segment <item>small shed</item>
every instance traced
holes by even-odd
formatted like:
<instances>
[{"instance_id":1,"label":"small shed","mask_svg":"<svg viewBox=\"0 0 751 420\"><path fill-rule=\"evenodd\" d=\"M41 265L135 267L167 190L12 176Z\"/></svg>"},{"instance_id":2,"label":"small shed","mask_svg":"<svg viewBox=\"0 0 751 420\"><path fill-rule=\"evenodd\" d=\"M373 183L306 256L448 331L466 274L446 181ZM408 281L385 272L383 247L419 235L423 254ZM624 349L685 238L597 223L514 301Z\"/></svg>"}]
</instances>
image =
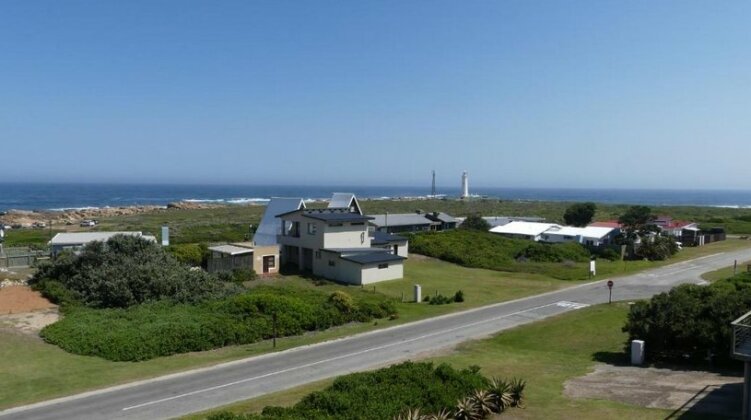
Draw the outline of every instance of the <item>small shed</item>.
<instances>
[{"instance_id":1,"label":"small shed","mask_svg":"<svg viewBox=\"0 0 751 420\"><path fill-rule=\"evenodd\" d=\"M240 243L220 245L209 247L210 254L207 265L207 269L209 273L213 273L225 271L230 271L238 269L252 269L258 274L274 274L278 272L279 263L279 249L277 245L267 246L254 246L250 243Z\"/></svg>"}]
</instances>

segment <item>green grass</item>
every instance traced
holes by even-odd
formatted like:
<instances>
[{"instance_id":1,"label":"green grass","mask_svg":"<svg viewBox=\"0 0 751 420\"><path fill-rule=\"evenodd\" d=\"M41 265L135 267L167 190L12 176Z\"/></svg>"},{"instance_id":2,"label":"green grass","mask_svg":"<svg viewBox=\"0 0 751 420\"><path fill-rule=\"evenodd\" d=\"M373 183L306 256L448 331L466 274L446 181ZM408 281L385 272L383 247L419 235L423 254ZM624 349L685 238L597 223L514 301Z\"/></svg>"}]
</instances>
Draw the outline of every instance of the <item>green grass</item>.
<instances>
[{"instance_id":1,"label":"green grass","mask_svg":"<svg viewBox=\"0 0 751 420\"><path fill-rule=\"evenodd\" d=\"M61 231L54 229L51 231L48 229L28 229L13 229L6 231L6 239L4 244L6 247L27 246L33 246L37 247L42 246L46 246L47 242L57 233Z\"/></svg>"},{"instance_id":2,"label":"green grass","mask_svg":"<svg viewBox=\"0 0 751 420\"><path fill-rule=\"evenodd\" d=\"M596 359L626 357L622 354L623 344L627 337L621 331L628 309L624 302L611 305L601 305L572 312L501 333L489 339L470 342L460 346L453 353L429 359L437 363L446 362L457 368L477 365L482 368L481 373L486 376L521 377L527 380L527 409L511 411L512 418L581 419L626 418L663 419L670 414L671 410L651 409L609 401L584 399L573 400L563 396L563 386L566 380L584 375L591 371ZM322 389L331 382L327 381L273 394L223 407L214 411L257 412L267 405L291 405L310 392ZM193 419L205 418L208 412L186 417Z\"/></svg>"},{"instance_id":3,"label":"green grass","mask_svg":"<svg viewBox=\"0 0 751 420\"><path fill-rule=\"evenodd\" d=\"M705 280L711 282L727 279L731 277L736 274L733 265L728 267L722 268L717 270L705 273L701 277ZM737 272L740 273L748 270L748 266L751 266L751 261L744 262L738 262Z\"/></svg>"}]
</instances>

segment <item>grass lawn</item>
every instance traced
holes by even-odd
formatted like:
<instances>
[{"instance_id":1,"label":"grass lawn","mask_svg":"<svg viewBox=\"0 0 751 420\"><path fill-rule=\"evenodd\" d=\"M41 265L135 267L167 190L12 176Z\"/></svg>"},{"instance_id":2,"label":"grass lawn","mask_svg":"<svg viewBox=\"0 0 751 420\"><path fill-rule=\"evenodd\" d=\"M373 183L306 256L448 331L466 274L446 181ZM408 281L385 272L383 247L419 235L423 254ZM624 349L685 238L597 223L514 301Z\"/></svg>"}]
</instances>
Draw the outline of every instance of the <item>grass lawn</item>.
<instances>
[{"instance_id":1,"label":"grass lawn","mask_svg":"<svg viewBox=\"0 0 751 420\"><path fill-rule=\"evenodd\" d=\"M629 306L623 302L610 305L601 305L572 312L505 332L488 339L470 342L460 346L450 354L430 359L436 363L447 362L458 368L474 365L479 365L484 376L521 377L527 380L527 408L513 410L501 417L521 418L572 419L634 418L647 419L665 419L672 410L650 409L602 400L571 400L563 395L563 385L566 380L584 375L591 370L598 354L610 356L621 352L627 335L621 331ZM325 381L241 402L222 409L237 412L256 412L268 405L292 405L307 393L324 388L331 381ZM204 414L186 417L193 419L206 418Z\"/></svg>"},{"instance_id":2,"label":"grass lawn","mask_svg":"<svg viewBox=\"0 0 751 420\"><path fill-rule=\"evenodd\" d=\"M705 273L701 277L705 280L710 282L714 282L719 280L723 280L731 277L735 274L733 266L729 266L721 269ZM751 261L744 262L738 262L737 272L740 273L747 270L749 265L751 265Z\"/></svg>"}]
</instances>

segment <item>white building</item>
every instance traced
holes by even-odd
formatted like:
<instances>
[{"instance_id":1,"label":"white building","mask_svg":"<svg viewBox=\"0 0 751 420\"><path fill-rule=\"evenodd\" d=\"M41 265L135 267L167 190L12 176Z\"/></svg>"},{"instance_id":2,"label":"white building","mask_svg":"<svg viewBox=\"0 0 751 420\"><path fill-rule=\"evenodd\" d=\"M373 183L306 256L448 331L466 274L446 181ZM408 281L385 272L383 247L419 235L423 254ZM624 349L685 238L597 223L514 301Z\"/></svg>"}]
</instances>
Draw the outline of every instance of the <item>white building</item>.
<instances>
[{"instance_id":1,"label":"white building","mask_svg":"<svg viewBox=\"0 0 751 420\"><path fill-rule=\"evenodd\" d=\"M584 227L578 227L564 226L559 228L551 228L543 233L541 241L553 243L558 243L573 242L591 246L610 245L618 231L617 229L606 227L596 227L592 226Z\"/></svg>"},{"instance_id":2,"label":"white building","mask_svg":"<svg viewBox=\"0 0 751 420\"><path fill-rule=\"evenodd\" d=\"M114 236L119 235L135 236L156 243L156 237L149 235L143 235L142 232L130 231L123 231L119 232L68 232L56 234L48 243L51 248L52 257L63 251L69 251L78 252L86 245L96 241L105 242Z\"/></svg>"},{"instance_id":3,"label":"white building","mask_svg":"<svg viewBox=\"0 0 751 420\"><path fill-rule=\"evenodd\" d=\"M544 233L552 228L562 228L562 226L556 224L519 221L511 221L509 223L491 228L490 232L511 238L531 240L536 241L541 241L543 233Z\"/></svg>"}]
</instances>

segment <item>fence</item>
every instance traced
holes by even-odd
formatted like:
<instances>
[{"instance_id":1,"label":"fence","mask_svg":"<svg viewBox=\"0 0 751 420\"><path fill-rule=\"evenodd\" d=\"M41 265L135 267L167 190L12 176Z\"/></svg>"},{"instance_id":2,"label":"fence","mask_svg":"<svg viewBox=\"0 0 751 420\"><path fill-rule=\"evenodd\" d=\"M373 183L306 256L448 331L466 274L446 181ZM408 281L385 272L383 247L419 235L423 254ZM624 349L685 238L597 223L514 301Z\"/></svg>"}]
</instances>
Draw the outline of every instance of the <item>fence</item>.
<instances>
[{"instance_id":1,"label":"fence","mask_svg":"<svg viewBox=\"0 0 751 420\"><path fill-rule=\"evenodd\" d=\"M49 258L49 250L34 250L24 247L13 247L7 248L3 247L0 251L0 267L5 268L19 268L32 266L39 260Z\"/></svg>"}]
</instances>

